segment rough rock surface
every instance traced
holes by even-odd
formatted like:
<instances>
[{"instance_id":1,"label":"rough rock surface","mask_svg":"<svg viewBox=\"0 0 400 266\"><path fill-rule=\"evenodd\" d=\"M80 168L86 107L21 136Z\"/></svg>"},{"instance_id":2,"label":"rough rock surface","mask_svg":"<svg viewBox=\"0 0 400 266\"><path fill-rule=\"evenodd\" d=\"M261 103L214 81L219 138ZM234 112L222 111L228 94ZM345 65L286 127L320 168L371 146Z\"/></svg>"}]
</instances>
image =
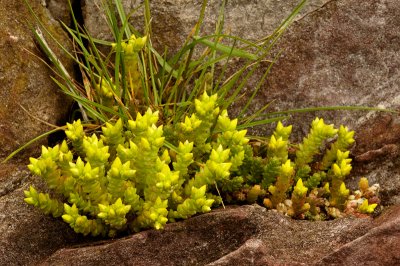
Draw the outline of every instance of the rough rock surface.
<instances>
[{"instance_id":1,"label":"rough rock surface","mask_svg":"<svg viewBox=\"0 0 400 266\"><path fill-rule=\"evenodd\" d=\"M396 206L391 208L373 222L374 226L368 233L351 242L349 242L325 257L316 264L318 265L400 265L400 254L398 251L398 247L400 244L400 206Z\"/></svg>"},{"instance_id":2,"label":"rough rock surface","mask_svg":"<svg viewBox=\"0 0 400 266\"><path fill-rule=\"evenodd\" d=\"M399 79L400 55L398 43L400 36L399 2L394 0L385 1L371 0L364 1L362 5L354 5L353 1L345 0L329 1L323 8L304 17L292 26L280 45L284 52L270 74L266 85L253 106L254 110L275 99L275 110L321 106L353 105L360 106L379 106L400 111L400 92ZM384 204L399 204L400 196L400 152L400 120L398 114L392 115L386 113L360 112L320 112L293 116L288 122L301 129L296 131L294 137L299 140L307 130L311 120L317 115L325 118L329 123L344 124L355 130L357 143L352 152L356 163L354 174L364 175L373 183L380 183Z\"/></svg>"},{"instance_id":3,"label":"rough rock surface","mask_svg":"<svg viewBox=\"0 0 400 266\"><path fill-rule=\"evenodd\" d=\"M29 184L34 184L34 186L39 188L44 186L39 182L30 176L26 166L18 166L10 164L2 164L0 171L0 265L34 265L39 261L45 259L58 249L79 241L82 242L81 237L77 236L69 226L61 221L45 215L38 210L33 209L23 202L24 196L23 191L29 189Z\"/></svg>"},{"instance_id":4,"label":"rough rock surface","mask_svg":"<svg viewBox=\"0 0 400 266\"><path fill-rule=\"evenodd\" d=\"M53 124L65 124L65 119L70 103L51 79L52 72L40 59L41 54L34 41L32 33L28 23L35 23L23 1L10 1L0 0L0 79L2 86L0 93L0 161L16 149L30 140L47 131L51 128L37 119ZM40 18L61 43L68 45L69 41L59 25L42 5L37 0L29 2ZM32 154L37 151L40 143L33 145L26 154ZM65 61L67 69L71 69L72 64ZM59 56L62 54L55 49ZM19 160L27 157L20 156Z\"/></svg>"},{"instance_id":5,"label":"rough rock surface","mask_svg":"<svg viewBox=\"0 0 400 266\"><path fill-rule=\"evenodd\" d=\"M333 265L396 265L400 258L395 245L400 243L400 230L399 223L400 207L393 207L388 210L377 219L354 219L348 218L325 222L296 221L272 211L267 211L258 205L252 205L218 210L177 223L167 225L164 231L145 231L132 236L91 246L61 249L54 254L40 265L118 265L126 264L131 265Z\"/></svg>"},{"instance_id":6,"label":"rough rock surface","mask_svg":"<svg viewBox=\"0 0 400 266\"><path fill-rule=\"evenodd\" d=\"M300 1L294 0L281 1L279 0L267 0L263 1L251 0L235 0L227 2L225 9L225 19L224 24L226 33L239 36L242 38L255 40L266 36L272 32L290 13ZM176 53L183 43L194 27L199 17L202 4L202 1L182 0L153 0L151 3L152 25L153 34L152 38L153 44L162 52L166 47L170 55ZM101 0L84 0L83 9L85 25L90 33L99 38L111 39L105 16L100 13L101 4ZM215 25L218 18L218 12L221 2L218 0L210 0L206 9L202 31L206 35L213 34L215 30ZM143 1L135 0L122 0L127 14L131 13L131 17L130 21L139 31L143 31L144 22L141 9L136 9ZM308 5L304 9L303 14L310 12L319 8L330 0L310 0ZM136 12L132 13L133 10L137 10Z\"/></svg>"},{"instance_id":7,"label":"rough rock surface","mask_svg":"<svg viewBox=\"0 0 400 266\"><path fill-rule=\"evenodd\" d=\"M57 20L62 21L65 25L69 25L71 24L71 20L70 7L68 2L69 1L62 0L42 0L42 5L46 7L50 12L53 18ZM71 3L72 7L75 7L75 4L79 5L78 1L79 2L78 0L70 0L69 2Z\"/></svg>"},{"instance_id":8,"label":"rough rock surface","mask_svg":"<svg viewBox=\"0 0 400 266\"><path fill-rule=\"evenodd\" d=\"M52 128L37 119L53 124L62 125L65 121L71 101L62 94L50 77L53 73L45 64L40 57L44 58L34 41L34 37L29 24L36 25L23 1L8 1L0 0L0 79L1 83L0 98L0 162L21 145ZM66 245L67 241L74 242L78 239L71 229L60 221L55 220L27 207L23 200L23 190L29 188L29 184L37 182L29 176L26 166L28 156L36 156L40 151L40 144L46 144L48 140L44 139L20 154L9 164L0 164L0 265L31 265L49 255L59 248ZM43 6L43 0L28 1L41 20L55 37L67 46L69 41L58 23ZM65 60L61 52L52 46L56 53L64 63L68 70L72 70L72 63Z\"/></svg>"}]
</instances>

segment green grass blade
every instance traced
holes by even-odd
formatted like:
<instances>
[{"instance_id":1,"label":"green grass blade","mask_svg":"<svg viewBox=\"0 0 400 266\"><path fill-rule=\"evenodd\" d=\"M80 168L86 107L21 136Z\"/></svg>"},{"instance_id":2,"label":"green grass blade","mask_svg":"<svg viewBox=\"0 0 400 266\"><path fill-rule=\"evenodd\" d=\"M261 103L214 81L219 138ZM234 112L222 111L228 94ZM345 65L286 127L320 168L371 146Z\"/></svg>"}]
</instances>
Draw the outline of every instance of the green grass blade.
<instances>
[{"instance_id":1,"label":"green grass blade","mask_svg":"<svg viewBox=\"0 0 400 266\"><path fill-rule=\"evenodd\" d=\"M280 116L278 117L272 118L260 120L254 121L244 124L239 125L237 126L237 130L247 129L247 128L264 125L271 123L280 121L288 118L288 116Z\"/></svg>"},{"instance_id":2,"label":"green grass blade","mask_svg":"<svg viewBox=\"0 0 400 266\"><path fill-rule=\"evenodd\" d=\"M355 111L372 111L387 112L391 113L400 114L400 112L399 111L382 108L371 107L363 106L325 106L321 107L311 107L307 108L291 109L283 111L272 112L265 114L266 116L273 115L283 115L301 113L320 111L344 111L348 110Z\"/></svg>"},{"instance_id":3,"label":"green grass blade","mask_svg":"<svg viewBox=\"0 0 400 266\"><path fill-rule=\"evenodd\" d=\"M253 114L245 118L240 118L240 122L244 124L255 120L261 117L266 109L269 108L272 102L271 102L267 104L263 106L263 107Z\"/></svg>"},{"instance_id":4,"label":"green grass blade","mask_svg":"<svg viewBox=\"0 0 400 266\"><path fill-rule=\"evenodd\" d=\"M220 92L223 86L220 86L220 85L225 74L228 69L229 64L232 56L231 52L226 59L226 61L223 66L220 74L213 87L212 92L212 93L217 92L219 96L223 99L225 96L225 94ZM232 51L236 44L236 41L234 41L231 51Z\"/></svg>"},{"instance_id":5,"label":"green grass blade","mask_svg":"<svg viewBox=\"0 0 400 266\"><path fill-rule=\"evenodd\" d=\"M238 116L239 118L243 116L246 112L248 108L257 94L261 87L264 83L267 76L271 70L273 65L280 55L280 53L278 53L274 59L273 62L269 63L269 65L267 69L264 73L260 80L258 81L257 85L248 101L247 102L240 112Z\"/></svg>"},{"instance_id":6,"label":"green grass blade","mask_svg":"<svg viewBox=\"0 0 400 266\"><path fill-rule=\"evenodd\" d=\"M61 130L65 130L66 127L59 127L44 133L32 139L14 151L4 159L1 163L5 163L15 156L17 154L37 141L38 141L43 138L48 136L51 134Z\"/></svg>"},{"instance_id":7,"label":"green grass blade","mask_svg":"<svg viewBox=\"0 0 400 266\"><path fill-rule=\"evenodd\" d=\"M176 152L177 153L179 152L178 148L166 140L164 140L164 146L171 150Z\"/></svg>"},{"instance_id":8,"label":"green grass blade","mask_svg":"<svg viewBox=\"0 0 400 266\"><path fill-rule=\"evenodd\" d=\"M291 24L294 20L295 18L303 8L307 2L307 0L302 0L295 8L291 13L280 25L274 32L273 34L269 36L265 41L264 39L264 51L268 53L269 53L271 49L275 46L276 43Z\"/></svg>"},{"instance_id":9,"label":"green grass blade","mask_svg":"<svg viewBox=\"0 0 400 266\"><path fill-rule=\"evenodd\" d=\"M233 102L226 101L225 98L228 92L232 90L232 89L237 83L239 79L242 75L246 69L246 67L243 67L235 73L228 79L225 82L219 89L217 92L220 97L221 101L219 104L223 109L227 109L230 105ZM236 91L232 94L236 94L237 95L240 91L239 86Z\"/></svg>"},{"instance_id":10,"label":"green grass blade","mask_svg":"<svg viewBox=\"0 0 400 266\"><path fill-rule=\"evenodd\" d=\"M232 94L229 99L226 100L223 104L223 108L227 109L233 102L237 100L238 96L243 89L245 85L246 85L249 78L252 77L255 71L259 65L260 63L260 61L256 61L251 67L250 71L248 72L240 83L239 85ZM248 66L245 66L241 69L245 70ZM242 75L241 71L240 73L239 71L238 74Z\"/></svg>"},{"instance_id":11,"label":"green grass blade","mask_svg":"<svg viewBox=\"0 0 400 266\"><path fill-rule=\"evenodd\" d=\"M117 11L118 14L120 18L120 21L124 22L125 25L128 20L123 7L122 2L121 0L115 0L115 4ZM125 26L124 29L125 35L126 35L128 39L132 34L129 27Z\"/></svg>"},{"instance_id":12,"label":"green grass blade","mask_svg":"<svg viewBox=\"0 0 400 266\"><path fill-rule=\"evenodd\" d=\"M156 58L158 62L162 68L162 70L167 72L168 73L172 73L172 76L175 78L179 77L178 76L178 72L172 68L170 64L151 46L150 49L152 53Z\"/></svg>"},{"instance_id":13,"label":"green grass blade","mask_svg":"<svg viewBox=\"0 0 400 266\"><path fill-rule=\"evenodd\" d=\"M210 49L218 51L228 55L230 54L231 56L243 58L255 61L256 60L258 59L258 56L254 54L245 51L241 49L235 48L232 49L232 46L222 45L224 44L219 43L215 43L215 41L213 41L206 39L209 37L204 37L194 36L193 39L197 41L196 42L204 45L210 48Z\"/></svg>"},{"instance_id":14,"label":"green grass blade","mask_svg":"<svg viewBox=\"0 0 400 266\"><path fill-rule=\"evenodd\" d=\"M85 97L82 96L74 93L72 93L64 89L64 93L68 95L74 99L77 103L82 105L93 118L96 118L103 122L107 122L108 118L104 115L97 111L92 107L95 107L99 109L107 112L113 115L122 116L111 108L110 108L98 103L91 101ZM59 86L62 88L64 85L60 83L59 82L59 81L53 78L53 81Z\"/></svg>"}]
</instances>

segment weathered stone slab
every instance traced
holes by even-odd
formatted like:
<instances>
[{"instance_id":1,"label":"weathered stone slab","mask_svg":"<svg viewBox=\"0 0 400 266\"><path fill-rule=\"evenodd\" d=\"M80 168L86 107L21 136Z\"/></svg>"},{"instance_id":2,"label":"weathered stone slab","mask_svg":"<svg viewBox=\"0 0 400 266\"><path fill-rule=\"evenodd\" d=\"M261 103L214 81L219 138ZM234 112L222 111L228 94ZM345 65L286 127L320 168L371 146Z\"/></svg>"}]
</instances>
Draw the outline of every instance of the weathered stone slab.
<instances>
[{"instance_id":1,"label":"weathered stone slab","mask_svg":"<svg viewBox=\"0 0 400 266\"><path fill-rule=\"evenodd\" d=\"M268 211L257 205L252 206L230 207L224 210L220 209L207 214L194 217L182 222L167 225L164 231L145 231L132 236L96 244L92 246L62 249L58 251L40 265L174 265L325 265L330 265L333 261L337 265L355 265L359 263L366 266L370 260L378 265L395 265L399 259L395 245L399 240L398 235L400 231L398 220L400 208L396 207L391 208L376 220L347 218L324 222L316 222L292 220L273 211ZM381 248L377 247L378 243L385 243ZM371 242L375 245L368 246ZM382 263L378 262L381 257Z\"/></svg>"},{"instance_id":2,"label":"weathered stone slab","mask_svg":"<svg viewBox=\"0 0 400 266\"><path fill-rule=\"evenodd\" d=\"M0 79L1 83L0 98L0 162L4 159L13 151L30 140L52 129L43 122L59 125L64 124L72 101L61 93L59 88L51 79L52 72L46 65L45 57L39 50L30 27L36 24L27 7L23 1L6 1L0 0ZM40 144L48 144L45 138L18 155L13 159L12 163L0 165L0 265L33 265L69 242L73 243L80 239L61 221L45 216L40 212L29 207L23 201L24 195L23 190L29 188L29 184L38 184L36 180L31 177L26 166L28 156L35 156L40 152ZM40 19L52 34L69 49L71 48L69 40L58 22L53 19L49 12L43 5L43 0L28 1ZM62 52L48 40L51 46L68 70L72 71L72 62L66 60Z\"/></svg>"},{"instance_id":3,"label":"weathered stone slab","mask_svg":"<svg viewBox=\"0 0 400 266\"><path fill-rule=\"evenodd\" d=\"M35 25L34 21L23 1L2 1L0 3L0 79L2 86L0 93L0 162L13 151L30 140L47 131L51 128L39 120L58 125L65 123L65 119L71 102L66 96L62 94L57 86L51 79L52 72L40 58L43 54L39 51L28 23ZM39 0L29 2L53 35L62 43L68 47L69 41L59 25L41 4ZM40 144L47 143L46 140L31 146L24 156L20 155L18 159L26 159L28 154L33 155L40 151ZM73 62L63 61L67 69L71 70ZM59 57L63 59L61 51L54 49Z\"/></svg>"},{"instance_id":4,"label":"weathered stone slab","mask_svg":"<svg viewBox=\"0 0 400 266\"><path fill-rule=\"evenodd\" d=\"M397 206L390 209L383 215L375 220L374 223L377 226L363 236L355 240L344 245L334 252L322 259L317 265L400 265L400 255L398 251L398 248L400 244L400 206Z\"/></svg>"},{"instance_id":5,"label":"weathered stone slab","mask_svg":"<svg viewBox=\"0 0 400 266\"><path fill-rule=\"evenodd\" d=\"M62 221L45 215L39 210L27 205L24 201L24 195L23 190L29 190L29 184L34 184L34 187L43 188L43 182L41 182L31 176L25 165L3 164L0 170L0 265L35 265L40 261L48 257L58 249L79 242L84 242L82 236L76 235L72 229Z\"/></svg>"},{"instance_id":6,"label":"weathered stone slab","mask_svg":"<svg viewBox=\"0 0 400 266\"><path fill-rule=\"evenodd\" d=\"M400 76L400 48L398 44L400 39L400 19L398 15L400 8L399 1L386 1L370 0L364 1L362 5L354 5L354 1L344 0L331 1L323 7L299 20L292 26L279 45L283 51L282 56L273 68L266 83L252 108L254 112L264 104L274 101L273 110L281 110L322 106L361 106L382 107L400 111L400 88L399 84ZM294 133L294 140L300 140L304 136L312 119L316 116L324 117L328 123L343 124L356 131L356 145L353 150L355 165L354 174L358 177L350 184L354 188L360 176L365 175L372 183L380 183L383 196L383 204L399 204L400 186L399 156L400 144L399 130L400 120L398 115L369 112L339 111L337 112L320 112L295 115L286 122L292 124L298 129Z\"/></svg>"},{"instance_id":7,"label":"weathered stone slab","mask_svg":"<svg viewBox=\"0 0 400 266\"><path fill-rule=\"evenodd\" d=\"M289 0L285 1L273 0L258 1L256 0L235 0L231 1L227 1L225 8L224 33L238 36L242 38L253 40L257 40L272 33L276 28L291 12L300 1L294 0ZM202 5L202 1L182 0L151 0L152 30L152 42L161 54L167 48L169 55L175 54L182 45L195 26L200 14ZM83 10L85 25L90 33L98 38L110 39L111 35L106 21L106 17L102 14L101 9L102 5L100 0L89 1L84 0ZM206 10L202 28L201 31L202 35L212 35L215 31L215 26L218 18L221 1L217 0L209 0ZM134 25L139 32L143 32L144 26L143 10L138 8L142 1L134 0L123 0L122 2L127 14L131 16L130 22ZM303 11L303 15L313 11L324 5L328 0L310 0L308 4Z\"/></svg>"}]
</instances>

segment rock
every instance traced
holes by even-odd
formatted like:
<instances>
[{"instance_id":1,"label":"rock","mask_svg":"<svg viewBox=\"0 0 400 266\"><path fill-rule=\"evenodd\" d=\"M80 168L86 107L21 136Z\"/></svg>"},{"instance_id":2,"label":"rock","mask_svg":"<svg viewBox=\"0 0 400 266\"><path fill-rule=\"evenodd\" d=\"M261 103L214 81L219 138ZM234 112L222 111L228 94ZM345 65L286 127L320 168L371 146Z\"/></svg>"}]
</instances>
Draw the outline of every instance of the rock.
<instances>
[{"instance_id":1,"label":"rock","mask_svg":"<svg viewBox=\"0 0 400 266\"><path fill-rule=\"evenodd\" d=\"M82 0L82 14L85 27L90 35L94 38L111 41L112 37L110 30L107 23L107 18L102 10L102 1L96 0L93 1L89 0Z\"/></svg>"},{"instance_id":2,"label":"rock","mask_svg":"<svg viewBox=\"0 0 400 266\"><path fill-rule=\"evenodd\" d=\"M27 205L23 200L24 196L23 190L28 190L31 183L37 187L42 188L43 184L29 175L29 171L25 165L3 164L0 171L0 265L35 265L40 261L48 257L58 249L79 242L83 243L88 241L77 235L76 235L70 227L62 221L45 215L39 210Z\"/></svg>"},{"instance_id":3,"label":"rock","mask_svg":"<svg viewBox=\"0 0 400 266\"><path fill-rule=\"evenodd\" d=\"M273 257L269 255L269 251L264 245L263 241L258 239L252 238L247 240L243 245L236 250L217 260L211 263L207 264L208 266L227 265L268 265L269 260L273 259Z\"/></svg>"},{"instance_id":4,"label":"rock","mask_svg":"<svg viewBox=\"0 0 400 266\"><path fill-rule=\"evenodd\" d=\"M63 94L50 77L55 75L46 65L44 56L39 50L30 27L36 24L27 7L23 1L6 1L0 0L0 79L2 86L0 94L0 163L13 151L30 140L52 129L41 121L62 126L65 122L71 101ZM40 144L48 144L45 138L16 156L10 164L0 164L0 265L34 265L68 243L75 243L80 238L66 225L61 221L45 216L41 212L30 207L23 201L24 195L23 190L28 189L30 184L38 184L38 181L30 176L26 167L28 156L37 156L40 152ZM71 51L71 46L66 34L62 31L59 23L55 21L39 0L28 1L40 19L53 35ZM67 60L61 51L52 42L48 41L54 51L69 71L73 70L72 62Z\"/></svg>"},{"instance_id":5,"label":"rock","mask_svg":"<svg viewBox=\"0 0 400 266\"><path fill-rule=\"evenodd\" d=\"M290 13L299 2L298 0L282 1L277 0L261 1L236 0L227 2L225 9L225 33L239 36L246 39L256 40L266 36L274 31L274 30ZM175 54L182 45L194 27L199 17L202 4L202 1L180 0L176 1L166 0L155 0L150 3L151 7L152 23L152 42L161 54L167 48L169 55ZM101 6L101 0L95 0L93 1L84 1L83 10L85 25L89 32L96 38L103 38L111 41L111 36L105 17L100 10ZM210 35L214 33L215 29L215 25L218 18L218 12L221 2L216 0L209 0L206 10L202 31L202 35ZM141 1L135 0L123 0L122 2L127 14L131 14L130 21L139 32L143 32L144 27L143 10L137 8L141 3ZM302 13L305 14L317 9L329 0L311 0Z\"/></svg>"},{"instance_id":6,"label":"rock","mask_svg":"<svg viewBox=\"0 0 400 266\"><path fill-rule=\"evenodd\" d=\"M298 0L282 1L275 0L265 1L257 1L235 0L226 2L224 25L225 33L251 40L257 40L270 34L291 12L299 2ZM188 0L173 1L169 0L159 0L151 2L152 22L153 37L156 48L160 51L164 51L165 47L168 49L169 54L175 54L182 45L195 26L200 14L202 1L195 2ZM203 35L212 35L215 31L215 25L218 19L218 14L221 3L221 1L212 0L208 2L205 14L204 21L201 31ZM326 0L312 0L303 13L311 12L326 2ZM141 14L138 12L133 15L131 22L139 29L143 29L143 24L137 23L144 19L139 19Z\"/></svg>"},{"instance_id":7,"label":"rock","mask_svg":"<svg viewBox=\"0 0 400 266\"><path fill-rule=\"evenodd\" d=\"M281 110L320 106L358 106L383 107L400 111L400 88L398 82L400 76L397 70L400 65L400 58L398 42L400 34L396 29L400 27L400 20L398 15L400 8L398 1L383 1L372 0L364 1L362 6L354 5L354 2L347 0L340 0L329 2L317 11L309 14L294 23L279 45L284 52L269 75L267 83L252 106L253 111L272 101L274 110ZM398 114L366 112L342 111L340 112L320 112L294 115L287 122L297 129L292 136L295 141L299 141L306 133L312 119L316 116L323 117L328 123L343 124L356 131L356 144L352 152L355 161L354 174L355 178L348 185L354 189L360 177L364 175L373 183L380 183L384 205L400 204L400 155L400 139L399 135L400 121ZM261 134L266 130L257 130Z\"/></svg>"},{"instance_id":8,"label":"rock","mask_svg":"<svg viewBox=\"0 0 400 266\"><path fill-rule=\"evenodd\" d=\"M269 76L267 84L258 98L258 106L276 100L274 107L280 110L319 106L345 105L362 106L376 106L395 109L400 105L398 94L400 89L397 83L398 76L395 70L400 63L400 59L393 41L400 38L399 33L393 29L400 24L397 14L400 8L397 1L386 1L368 0L362 7L356 6L350 1L346 0L331 1L316 12L307 15L293 24L279 46L284 51ZM373 115L366 112L336 112L334 113L318 113L326 117L331 122L348 124L354 129L358 129L360 126L370 124L366 121L372 121ZM304 119L292 120L297 124L308 126ZM398 120L393 123L398 124Z\"/></svg>"},{"instance_id":9,"label":"rock","mask_svg":"<svg viewBox=\"0 0 400 266\"><path fill-rule=\"evenodd\" d=\"M359 238L351 242L344 245L337 250L325 257L315 265L387 265L400 265L400 255L398 251L398 248L400 244L400 206L396 206L387 211L385 214L375 220L374 223L375 227L366 234Z\"/></svg>"},{"instance_id":10,"label":"rock","mask_svg":"<svg viewBox=\"0 0 400 266\"><path fill-rule=\"evenodd\" d=\"M353 174L356 176L367 176L371 183L378 183L381 187L380 198L385 205L391 205L400 203L400 127L400 123L399 119L390 115L384 115L380 114L375 117L370 119L359 126L356 139L357 145L353 151L354 157L354 166L355 170Z\"/></svg>"},{"instance_id":11,"label":"rock","mask_svg":"<svg viewBox=\"0 0 400 266\"><path fill-rule=\"evenodd\" d=\"M167 225L164 231L145 231L132 236L84 247L60 249L40 265L120 265L129 261L129 265L311 265L329 265L330 261L344 262L339 265L354 265L357 261L361 265L380 265L377 259L382 256L386 259L381 261L388 265L395 265L399 258L396 252L395 244L399 241L399 235L398 217L400 210L398 206L390 209L375 221L371 219L357 219L347 218L324 222L314 222L293 220L273 211L268 211L257 205L250 206L229 207L225 210L221 209L177 223ZM375 246L367 247L370 242L377 243L386 243L381 249ZM367 264L369 258L376 258L372 261L379 264ZM349 254L346 250L354 251ZM368 256L364 254L373 254Z\"/></svg>"},{"instance_id":12,"label":"rock","mask_svg":"<svg viewBox=\"0 0 400 266\"><path fill-rule=\"evenodd\" d=\"M68 1L60 0L46 0L44 5L50 12L53 18L59 21L61 21L66 25L71 25L71 18L70 7ZM75 7L79 5L78 1L74 0L72 0L71 2L70 0L71 6Z\"/></svg>"},{"instance_id":13,"label":"rock","mask_svg":"<svg viewBox=\"0 0 400 266\"><path fill-rule=\"evenodd\" d=\"M135 235L113 241L109 241L99 246L91 246L80 248L61 249L48 259L41 265L62 265L67 263L74 265L121 265L128 261L133 265L202 265L215 260L227 252L233 251L238 248L256 232L256 225L252 219L258 207L253 207L249 206L244 212L244 208L233 208L226 212L214 212L189 219L181 223L168 224L164 230L157 231L153 230L145 231ZM98 257L99 252L104 255Z\"/></svg>"},{"instance_id":14,"label":"rock","mask_svg":"<svg viewBox=\"0 0 400 266\"><path fill-rule=\"evenodd\" d=\"M2 26L0 30L0 79L2 86L0 93L0 162L13 151L30 140L52 129L41 121L56 125L65 124L66 116L71 102L60 90L50 77L54 75L40 57L43 56L35 44L33 34L27 21L36 25L23 1L6 1L0 0L0 20ZM70 43L58 24L41 4L39 0L29 2L35 11L53 35L63 44L70 48ZM18 156L19 160L24 160L30 155L38 155L40 144L48 143L44 140L33 145L26 151L25 156ZM65 59L60 50L53 46L55 51L62 60L68 70L72 70L72 62Z\"/></svg>"}]
</instances>

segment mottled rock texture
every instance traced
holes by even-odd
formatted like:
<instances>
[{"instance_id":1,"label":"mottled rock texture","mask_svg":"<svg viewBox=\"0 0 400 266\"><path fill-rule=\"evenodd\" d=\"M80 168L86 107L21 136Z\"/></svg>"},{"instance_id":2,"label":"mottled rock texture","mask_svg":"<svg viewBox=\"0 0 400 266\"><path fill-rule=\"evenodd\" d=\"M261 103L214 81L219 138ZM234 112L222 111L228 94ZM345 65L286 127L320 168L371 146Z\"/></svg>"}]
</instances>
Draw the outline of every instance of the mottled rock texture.
<instances>
[{"instance_id":1,"label":"mottled rock texture","mask_svg":"<svg viewBox=\"0 0 400 266\"><path fill-rule=\"evenodd\" d=\"M41 59L42 54L35 43L31 29L28 25L36 25L23 1L10 1L0 0L0 79L2 88L0 94L0 161L20 146L39 135L51 129L50 127L42 122L60 125L64 123L71 101L61 93L57 86L51 79L52 72ZM57 21L52 18L50 14L41 4L39 0L29 2L39 17L54 36L62 43L68 47L69 40ZM39 144L48 143L44 140L33 145L23 154L27 156L20 155L17 159L24 159L39 152ZM72 62L63 61L66 67L71 70ZM63 59L61 51L53 46L56 53Z\"/></svg>"},{"instance_id":2,"label":"mottled rock texture","mask_svg":"<svg viewBox=\"0 0 400 266\"><path fill-rule=\"evenodd\" d=\"M300 19L290 28L289 32L283 39L279 47L285 50L270 74L266 85L253 106L255 111L260 106L274 100L274 110L320 106L350 105L355 106L379 106L400 111L400 93L399 80L400 52L398 44L400 37L400 20L398 15L400 8L399 1L389 1L367 0L361 5L355 5L354 1L342 0L331 1L322 8ZM294 137L299 140L308 129L307 125L316 115L324 117L328 122L347 125L356 132L357 143L352 152L356 163L354 174L366 175L370 181L381 185L384 204L399 204L400 186L399 156L400 144L400 120L398 115L364 112L320 112L303 115L297 115L287 121L302 130L296 131Z\"/></svg>"},{"instance_id":3,"label":"mottled rock texture","mask_svg":"<svg viewBox=\"0 0 400 266\"><path fill-rule=\"evenodd\" d=\"M266 36L273 32L276 27L288 16L299 1L295 0L279 1L281 0L267 0L263 1L253 0L231 0L226 2L225 11L225 33L239 36L242 38L256 40ZM166 47L170 55L177 52L195 26L200 14L202 1L182 0L153 0L151 3L153 43L162 53ZM101 0L83 0L83 10L85 25L90 33L97 37L109 39L111 36L107 25L106 18L99 10L101 9ZM221 1L217 0L210 0L207 6L203 25L201 30L202 34L209 35L214 33ZM130 22L141 32L143 32L144 24L142 9L136 9L144 1L134 0L123 0L123 4L128 14L131 14ZM323 6L328 0L310 0L308 5L304 9L302 14L309 13Z\"/></svg>"},{"instance_id":4,"label":"mottled rock texture","mask_svg":"<svg viewBox=\"0 0 400 266\"><path fill-rule=\"evenodd\" d=\"M79 9L80 5L80 1L76 0L71 0L67 1L63 0L42 0L42 5L47 8L50 12L53 18L59 21L61 21L66 25L70 25L72 21L71 16L70 7ZM79 13L77 13L77 17L79 20Z\"/></svg>"},{"instance_id":5,"label":"mottled rock texture","mask_svg":"<svg viewBox=\"0 0 400 266\"><path fill-rule=\"evenodd\" d=\"M24 197L23 191L29 189L29 185L33 183L35 187L43 187L43 183L31 176L25 166L18 166L10 164L2 164L0 171L0 265L34 265L38 262L48 257L58 249L79 241L82 242L82 237L77 236L70 227L62 221L55 219L27 206L23 201Z\"/></svg>"},{"instance_id":6,"label":"mottled rock texture","mask_svg":"<svg viewBox=\"0 0 400 266\"><path fill-rule=\"evenodd\" d=\"M368 233L351 242L344 245L330 254L326 256L315 265L400 265L400 255L397 248L400 244L400 206L389 208L384 214L377 218L373 223L375 227L368 231Z\"/></svg>"},{"instance_id":7,"label":"mottled rock texture","mask_svg":"<svg viewBox=\"0 0 400 266\"><path fill-rule=\"evenodd\" d=\"M348 218L325 222L296 221L272 211L268 211L257 205L252 206L230 207L225 210L221 209L177 223L167 225L164 231L147 231L128 237L92 246L62 249L58 251L40 265L193 265L349 265L396 265L400 258L394 245L399 243L400 228L399 223L400 208L390 208L376 220L370 219L354 219ZM379 242L386 243L379 246Z\"/></svg>"},{"instance_id":8,"label":"mottled rock texture","mask_svg":"<svg viewBox=\"0 0 400 266\"><path fill-rule=\"evenodd\" d=\"M51 78L52 72L46 65L43 54L39 50L30 27L36 24L23 1L6 1L0 0L0 79L1 83L0 98L0 162L20 146L52 128L42 122L60 125L64 124L68 113L71 100L61 93ZM44 216L40 212L32 211L23 201L23 190L29 188L29 183L39 185L37 181L30 176L26 166L28 156L35 156L40 152L40 144L47 144L46 137L14 158L11 164L0 164L0 265L32 265L64 246L69 242L76 242L78 238L71 229L60 221ZM51 33L68 48L70 42L60 25L43 5L43 0L28 1L40 19ZM62 61L68 70L72 71L72 62L67 61L58 48L49 41L51 46Z\"/></svg>"}]
</instances>

